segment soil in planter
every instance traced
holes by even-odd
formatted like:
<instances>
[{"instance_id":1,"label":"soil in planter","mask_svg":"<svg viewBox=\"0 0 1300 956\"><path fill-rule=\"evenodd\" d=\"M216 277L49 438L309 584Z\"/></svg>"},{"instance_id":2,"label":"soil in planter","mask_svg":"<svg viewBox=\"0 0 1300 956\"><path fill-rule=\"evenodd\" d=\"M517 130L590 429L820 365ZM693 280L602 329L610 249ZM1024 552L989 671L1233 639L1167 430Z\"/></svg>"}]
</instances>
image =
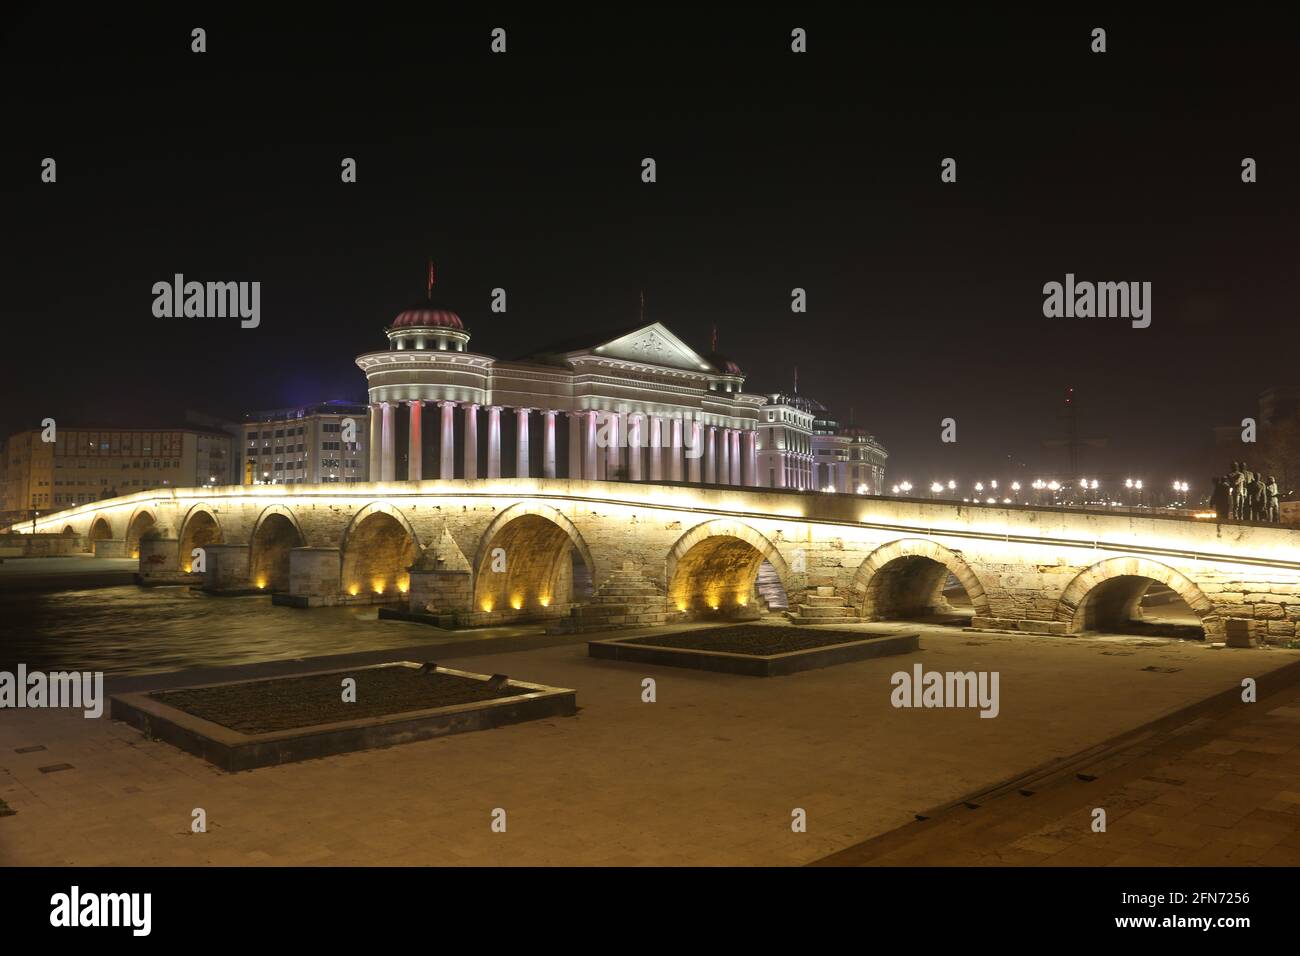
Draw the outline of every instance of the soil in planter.
<instances>
[{"instance_id":1,"label":"soil in planter","mask_svg":"<svg viewBox=\"0 0 1300 956\"><path fill-rule=\"evenodd\" d=\"M529 693L528 689L508 687L493 691L486 682L442 673L423 674L416 668L395 666L293 678L283 678L214 687L155 692L149 697L202 719L250 735L497 699ZM342 702L342 680L348 676L356 680L356 703Z\"/></svg>"},{"instance_id":2,"label":"soil in planter","mask_svg":"<svg viewBox=\"0 0 1300 956\"><path fill-rule=\"evenodd\" d=\"M675 634L631 639L620 643L682 649L725 652L758 656L767 656L872 639L881 636L859 632L816 630L793 626L787 627L769 625L735 625L726 627L695 630Z\"/></svg>"}]
</instances>

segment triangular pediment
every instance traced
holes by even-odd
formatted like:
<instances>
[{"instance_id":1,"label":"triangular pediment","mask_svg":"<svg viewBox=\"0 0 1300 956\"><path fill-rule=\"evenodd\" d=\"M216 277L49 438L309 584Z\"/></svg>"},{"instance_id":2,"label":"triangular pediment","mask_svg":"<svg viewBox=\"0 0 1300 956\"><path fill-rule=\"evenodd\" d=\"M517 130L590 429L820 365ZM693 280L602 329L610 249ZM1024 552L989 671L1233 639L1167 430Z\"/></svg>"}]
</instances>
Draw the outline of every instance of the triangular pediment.
<instances>
[{"instance_id":1,"label":"triangular pediment","mask_svg":"<svg viewBox=\"0 0 1300 956\"><path fill-rule=\"evenodd\" d=\"M661 323L654 322L583 351L597 356L637 362L664 367L696 371L706 371L712 369L707 361L687 345Z\"/></svg>"}]
</instances>

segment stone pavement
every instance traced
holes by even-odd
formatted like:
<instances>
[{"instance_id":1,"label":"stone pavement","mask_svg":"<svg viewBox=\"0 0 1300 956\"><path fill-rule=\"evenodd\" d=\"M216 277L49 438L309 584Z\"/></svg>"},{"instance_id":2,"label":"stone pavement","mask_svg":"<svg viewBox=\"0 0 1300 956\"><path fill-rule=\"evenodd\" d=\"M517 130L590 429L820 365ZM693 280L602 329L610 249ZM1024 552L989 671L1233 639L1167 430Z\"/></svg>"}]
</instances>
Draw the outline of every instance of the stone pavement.
<instances>
[{"instance_id":1,"label":"stone pavement","mask_svg":"<svg viewBox=\"0 0 1300 956\"><path fill-rule=\"evenodd\" d=\"M582 643L437 660L461 668L578 689L579 715L230 775L116 722L51 711L5 711L0 717L0 794L18 814L0 819L0 863L60 865L253 864L804 864L912 822L917 813L1071 754L1296 660L1297 651L1226 649L1150 639L1058 638L968 633L953 629L865 625L858 629L882 633L921 630L920 652L769 679L591 660ZM1246 826L1221 836L1216 846L1253 848L1275 821L1238 799L1254 783L1216 765L1239 752L1262 781L1272 760L1295 758L1282 724L1268 724L1256 736L1217 743L1196 775L1181 768L1157 775L1183 784L1148 781L1134 792L1163 797L1162 808L1193 792L1205 799L1183 825L1214 828L1220 807ZM916 662L931 670L998 670L1002 713L982 720L974 710L892 708L890 675ZM1025 847L1025 861L1069 846L1063 841ZM191 810L207 811L209 833L190 833ZM641 680L656 678L658 703L641 702ZM791 832L792 809L807 810L807 833ZM507 833L489 829L494 808L507 810ZM1170 823L1166 840L1190 838Z\"/></svg>"},{"instance_id":2,"label":"stone pavement","mask_svg":"<svg viewBox=\"0 0 1300 956\"><path fill-rule=\"evenodd\" d=\"M1300 673L1260 682L1266 693L1255 703L1244 703L1236 693L1196 709L1148 733L1142 733L1022 786L1005 787L988 799L977 798L825 858L820 865L920 866L943 865L1003 866L1300 866ZM1106 812L1104 833L1092 828L1097 807Z\"/></svg>"}]
</instances>

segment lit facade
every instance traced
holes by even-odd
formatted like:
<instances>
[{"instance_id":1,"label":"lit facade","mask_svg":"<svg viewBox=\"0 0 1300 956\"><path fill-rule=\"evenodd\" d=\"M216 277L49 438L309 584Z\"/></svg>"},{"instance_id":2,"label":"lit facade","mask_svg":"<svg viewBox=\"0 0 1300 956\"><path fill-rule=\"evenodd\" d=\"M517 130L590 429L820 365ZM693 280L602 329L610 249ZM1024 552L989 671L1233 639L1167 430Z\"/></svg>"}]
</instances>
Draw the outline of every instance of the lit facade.
<instances>
[{"instance_id":1,"label":"lit facade","mask_svg":"<svg viewBox=\"0 0 1300 956\"><path fill-rule=\"evenodd\" d=\"M52 442L42 441L42 429L30 429L10 436L5 445L3 511L19 520L32 515L144 490L226 484L232 480L233 453L231 436L223 432L184 428L111 428L57 427Z\"/></svg>"},{"instance_id":2,"label":"lit facade","mask_svg":"<svg viewBox=\"0 0 1300 956\"><path fill-rule=\"evenodd\" d=\"M280 484L354 482L369 480L368 446L370 426L368 405L340 402L327 402L321 404L249 414L245 421L242 446L242 484ZM355 440L346 440L351 433Z\"/></svg>"},{"instance_id":3,"label":"lit facade","mask_svg":"<svg viewBox=\"0 0 1300 956\"><path fill-rule=\"evenodd\" d=\"M702 357L659 322L644 323L601 339L564 343L525 357L508 361L468 350L470 335L458 314L422 303L399 314L387 331L388 349L359 355L356 363L366 375L370 405L369 472L372 481L512 477L568 478L759 486L758 428L763 396L743 392L744 374L736 363L717 353Z\"/></svg>"},{"instance_id":4,"label":"lit facade","mask_svg":"<svg viewBox=\"0 0 1300 956\"><path fill-rule=\"evenodd\" d=\"M813 425L817 414L825 410L819 403L798 394L772 393L767 396L767 404L761 409L759 423L760 473L764 478L764 486L804 490L813 489Z\"/></svg>"}]
</instances>

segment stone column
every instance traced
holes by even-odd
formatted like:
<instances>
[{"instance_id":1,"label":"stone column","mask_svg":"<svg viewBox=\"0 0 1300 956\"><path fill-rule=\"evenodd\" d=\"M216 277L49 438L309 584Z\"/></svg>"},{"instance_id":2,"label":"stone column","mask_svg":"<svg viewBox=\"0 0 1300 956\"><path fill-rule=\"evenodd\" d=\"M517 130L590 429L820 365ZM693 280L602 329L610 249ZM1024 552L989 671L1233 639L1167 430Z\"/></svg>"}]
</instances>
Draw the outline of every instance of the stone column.
<instances>
[{"instance_id":1,"label":"stone column","mask_svg":"<svg viewBox=\"0 0 1300 956\"><path fill-rule=\"evenodd\" d=\"M649 426L649 479L653 482L659 482L663 480L663 453L662 420L660 416L655 415L650 417Z\"/></svg>"},{"instance_id":2,"label":"stone column","mask_svg":"<svg viewBox=\"0 0 1300 956\"><path fill-rule=\"evenodd\" d=\"M477 429L477 413L479 405L467 402L464 406L464 475L466 479L477 479L477 462L478 452Z\"/></svg>"},{"instance_id":3,"label":"stone column","mask_svg":"<svg viewBox=\"0 0 1300 956\"><path fill-rule=\"evenodd\" d=\"M407 480L419 482L422 478L422 401L418 400L407 401L409 412L408 472Z\"/></svg>"},{"instance_id":4,"label":"stone column","mask_svg":"<svg viewBox=\"0 0 1300 956\"><path fill-rule=\"evenodd\" d=\"M372 482L380 480L381 472L382 424L382 411L379 403L371 403L369 407L370 411L369 420L369 463L367 479ZM261 477L254 475L255 481Z\"/></svg>"},{"instance_id":5,"label":"stone column","mask_svg":"<svg viewBox=\"0 0 1300 956\"><path fill-rule=\"evenodd\" d=\"M454 412L456 403L451 401L446 401L438 403L441 410L440 479L449 480L454 478Z\"/></svg>"},{"instance_id":6,"label":"stone column","mask_svg":"<svg viewBox=\"0 0 1300 956\"><path fill-rule=\"evenodd\" d=\"M756 437L754 430L750 429L744 432L744 452L745 484L750 487L757 487L759 483L757 474Z\"/></svg>"},{"instance_id":7,"label":"stone column","mask_svg":"<svg viewBox=\"0 0 1300 956\"><path fill-rule=\"evenodd\" d=\"M682 427L682 418L672 418L671 427L670 470L669 476L670 480L676 482L682 481L682 444L683 440Z\"/></svg>"},{"instance_id":8,"label":"stone column","mask_svg":"<svg viewBox=\"0 0 1300 956\"><path fill-rule=\"evenodd\" d=\"M786 470L787 453L783 450L778 452L776 458L775 475L776 487L783 488L787 487Z\"/></svg>"},{"instance_id":9,"label":"stone column","mask_svg":"<svg viewBox=\"0 0 1300 956\"><path fill-rule=\"evenodd\" d=\"M730 429L724 428L720 430L719 441L718 484L726 485L730 483Z\"/></svg>"},{"instance_id":10,"label":"stone column","mask_svg":"<svg viewBox=\"0 0 1300 956\"><path fill-rule=\"evenodd\" d=\"M516 409L517 419L516 446L516 461L515 465L516 477L522 478L529 477L529 408L521 407Z\"/></svg>"},{"instance_id":11,"label":"stone column","mask_svg":"<svg viewBox=\"0 0 1300 956\"><path fill-rule=\"evenodd\" d=\"M699 484L701 480L701 460L703 451L702 442L702 424L698 421L691 421L690 426L690 435L688 465L688 480L694 484Z\"/></svg>"},{"instance_id":12,"label":"stone column","mask_svg":"<svg viewBox=\"0 0 1300 956\"><path fill-rule=\"evenodd\" d=\"M611 481L616 479L621 457L621 441L623 418L623 413L608 412L608 428L607 435L608 439L606 473L606 478Z\"/></svg>"},{"instance_id":13,"label":"stone column","mask_svg":"<svg viewBox=\"0 0 1300 956\"><path fill-rule=\"evenodd\" d=\"M740 430L732 430L731 435L731 483L734 485L741 485L741 459Z\"/></svg>"},{"instance_id":14,"label":"stone column","mask_svg":"<svg viewBox=\"0 0 1300 956\"><path fill-rule=\"evenodd\" d=\"M716 439L717 427L708 425L707 431L705 455L705 484L717 484L717 446Z\"/></svg>"},{"instance_id":15,"label":"stone column","mask_svg":"<svg viewBox=\"0 0 1300 956\"><path fill-rule=\"evenodd\" d=\"M583 448L584 456L583 478L587 480L597 480L597 446L596 441L598 412L593 409L582 413L585 417L585 436Z\"/></svg>"},{"instance_id":16,"label":"stone column","mask_svg":"<svg viewBox=\"0 0 1300 956\"><path fill-rule=\"evenodd\" d=\"M395 477L395 407L393 403L382 402L382 448L381 481L393 481Z\"/></svg>"},{"instance_id":17,"label":"stone column","mask_svg":"<svg viewBox=\"0 0 1300 956\"><path fill-rule=\"evenodd\" d=\"M546 410L544 414L543 472L543 478L553 479L557 477L556 458L556 418L557 412L553 410Z\"/></svg>"},{"instance_id":18,"label":"stone column","mask_svg":"<svg viewBox=\"0 0 1300 956\"><path fill-rule=\"evenodd\" d=\"M642 424L645 416L637 412L628 416L628 464L629 480L638 482L642 480Z\"/></svg>"},{"instance_id":19,"label":"stone column","mask_svg":"<svg viewBox=\"0 0 1300 956\"><path fill-rule=\"evenodd\" d=\"M487 472L487 478L500 478L501 437L500 418L501 406L489 406Z\"/></svg>"}]
</instances>

